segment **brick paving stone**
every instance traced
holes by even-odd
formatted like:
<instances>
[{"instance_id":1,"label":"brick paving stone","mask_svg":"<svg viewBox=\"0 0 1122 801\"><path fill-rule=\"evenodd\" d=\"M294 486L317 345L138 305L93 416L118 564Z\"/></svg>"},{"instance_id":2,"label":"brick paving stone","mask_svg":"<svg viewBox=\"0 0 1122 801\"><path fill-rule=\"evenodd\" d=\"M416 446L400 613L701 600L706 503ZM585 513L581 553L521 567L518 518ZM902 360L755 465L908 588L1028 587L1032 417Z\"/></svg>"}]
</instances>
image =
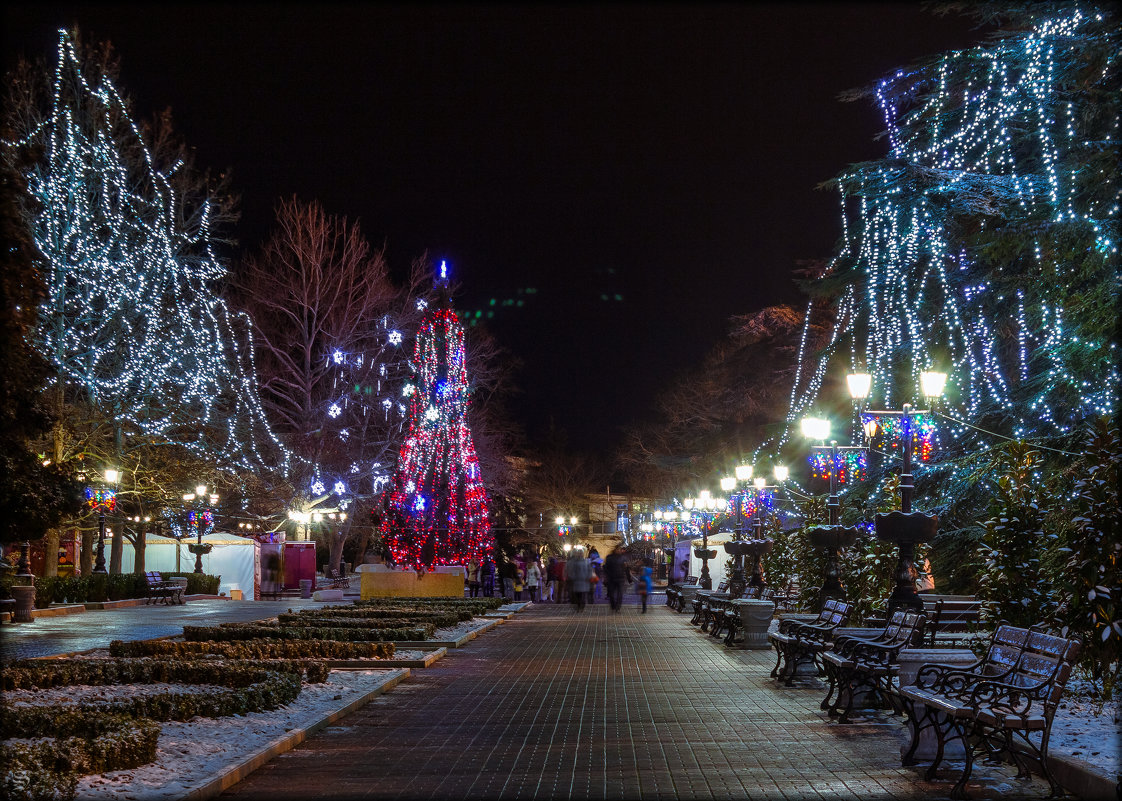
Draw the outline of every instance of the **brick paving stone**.
<instances>
[{"instance_id":1,"label":"brick paving stone","mask_svg":"<svg viewBox=\"0 0 1122 801\"><path fill-rule=\"evenodd\" d=\"M223 794L224 798L255 799L644 799L892 799L945 798L957 771L946 769L940 781L924 782L921 770L900 766L899 751L903 733L899 719L884 714L846 727L828 720L817 707L825 688L815 681L787 689L768 677L775 658L770 651L736 651L688 626L688 617L655 603L644 616L633 605L614 615L605 604L590 605L582 615L550 603L533 606L385 694L287 754L281 755ZM1011 769L980 766L970 790L973 798L1046 797L1046 783L1013 781Z\"/></svg>"}]
</instances>

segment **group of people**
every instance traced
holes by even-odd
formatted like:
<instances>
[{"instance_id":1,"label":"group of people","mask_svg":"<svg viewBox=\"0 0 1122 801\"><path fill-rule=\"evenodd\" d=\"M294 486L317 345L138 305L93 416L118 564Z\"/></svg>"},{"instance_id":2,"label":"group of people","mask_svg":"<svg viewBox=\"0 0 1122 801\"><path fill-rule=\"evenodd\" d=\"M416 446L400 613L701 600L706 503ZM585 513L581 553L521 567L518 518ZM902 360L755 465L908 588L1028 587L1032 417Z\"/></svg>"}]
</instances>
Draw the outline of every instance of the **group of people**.
<instances>
[{"instance_id":1,"label":"group of people","mask_svg":"<svg viewBox=\"0 0 1122 801\"><path fill-rule=\"evenodd\" d=\"M571 550L567 558L550 557L544 567L536 558L507 560L498 566L488 557L479 562L470 559L465 568L465 576L470 597L492 597L498 590L502 597L514 601L523 601L523 593L530 602L571 603L576 611L583 611L587 603L595 603L606 596L613 611L620 611L625 587L634 583L636 592L640 598L643 612L647 612L647 598L652 591L653 563L649 557L633 567L621 545L617 545L606 559L602 559L594 546L588 550L578 545Z\"/></svg>"}]
</instances>

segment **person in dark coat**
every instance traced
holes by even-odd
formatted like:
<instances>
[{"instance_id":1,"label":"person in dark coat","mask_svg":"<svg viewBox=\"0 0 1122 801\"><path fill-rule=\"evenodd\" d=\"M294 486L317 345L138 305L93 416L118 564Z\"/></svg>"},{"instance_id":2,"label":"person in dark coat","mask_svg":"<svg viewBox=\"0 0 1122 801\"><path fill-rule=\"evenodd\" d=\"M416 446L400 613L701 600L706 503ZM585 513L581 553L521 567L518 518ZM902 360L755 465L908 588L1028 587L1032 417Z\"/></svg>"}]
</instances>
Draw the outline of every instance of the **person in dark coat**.
<instances>
[{"instance_id":1,"label":"person in dark coat","mask_svg":"<svg viewBox=\"0 0 1122 801\"><path fill-rule=\"evenodd\" d=\"M630 582L630 576L622 545L617 545L609 554L603 564L604 581L611 609L617 612L621 610L624 585Z\"/></svg>"}]
</instances>

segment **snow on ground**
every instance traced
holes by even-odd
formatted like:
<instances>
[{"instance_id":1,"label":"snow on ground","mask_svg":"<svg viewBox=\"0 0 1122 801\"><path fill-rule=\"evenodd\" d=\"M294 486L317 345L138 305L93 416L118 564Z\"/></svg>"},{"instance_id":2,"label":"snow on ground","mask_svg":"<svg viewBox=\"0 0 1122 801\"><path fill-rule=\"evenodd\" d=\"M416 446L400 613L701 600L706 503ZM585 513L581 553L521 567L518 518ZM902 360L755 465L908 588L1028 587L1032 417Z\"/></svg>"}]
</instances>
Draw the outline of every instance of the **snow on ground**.
<instances>
[{"instance_id":1,"label":"snow on ground","mask_svg":"<svg viewBox=\"0 0 1122 801\"><path fill-rule=\"evenodd\" d=\"M1091 698L1089 685L1082 680L1073 679L1068 683L1053 722L1049 747L1050 753L1071 755L1113 775L1122 775L1122 715L1117 704L1108 703L1101 706Z\"/></svg>"},{"instance_id":2,"label":"snow on ground","mask_svg":"<svg viewBox=\"0 0 1122 801\"><path fill-rule=\"evenodd\" d=\"M327 682L320 684L304 684L299 697L289 705L278 710L219 718L193 718L190 722L163 722L155 761L137 768L83 777L79 782L76 798L94 801L152 801L180 799L227 768L252 756L297 727L306 727L377 687L393 671L387 670L360 670L356 671L332 671ZM118 695L139 690L140 686L112 687Z\"/></svg>"}]
</instances>

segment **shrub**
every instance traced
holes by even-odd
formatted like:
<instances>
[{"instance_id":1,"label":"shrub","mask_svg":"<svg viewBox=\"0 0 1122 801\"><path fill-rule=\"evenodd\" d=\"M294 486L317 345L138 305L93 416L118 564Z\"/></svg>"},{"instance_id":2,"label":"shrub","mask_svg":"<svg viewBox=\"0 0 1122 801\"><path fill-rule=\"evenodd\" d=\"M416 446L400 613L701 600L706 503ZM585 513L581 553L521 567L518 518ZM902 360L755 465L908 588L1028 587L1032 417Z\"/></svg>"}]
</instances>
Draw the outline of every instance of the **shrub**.
<instances>
[{"instance_id":1,"label":"shrub","mask_svg":"<svg viewBox=\"0 0 1122 801\"><path fill-rule=\"evenodd\" d=\"M125 642L116 640L110 643L110 654L115 657L172 656L178 658L196 658L203 655L217 655L225 658L262 660L273 659L307 660L314 659L349 660L356 659L387 659L393 656L396 646L391 642L344 642L328 640L293 640L256 639L231 642L154 640Z\"/></svg>"},{"instance_id":2,"label":"shrub","mask_svg":"<svg viewBox=\"0 0 1122 801\"><path fill-rule=\"evenodd\" d=\"M90 580L89 576L77 576L72 578L73 583L71 591L70 600L73 603L85 603L89 598L89 586Z\"/></svg>"},{"instance_id":3,"label":"shrub","mask_svg":"<svg viewBox=\"0 0 1122 801\"><path fill-rule=\"evenodd\" d=\"M187 578L186 595L217 595L221 579L220 575L215 575L180 572L160 572L161 578L167 580L174 577Z\"/></svg>"},{"instance_id":4,"label":"shrub","mask_svg":"<svg viewBox=\"0 0 1122 801\"><path fill-rule=\"evenodd\" d=\"M42 609L48 608L52 602L56 600L55 593L58 586L57 577L53 576L44 576L35 578L35 608Z\"/></svg>"},{"instance_id":5,"label":"shrub","mask_svg":"<svg viewBox=\"0 0 1122 801\"><path fill-rule=\"evenodd\" d=\"M76 592L76 577L70 576L58 576L56 579L56 586L54 596L56 602L60 601L72 603Z\"/></svg>"},{"instance_id":6,"label":"shrub","mask_svg":"<svg viewBox=\"0 0 1122 801\"><path fill-rule=\"evenodd\" d=\"M436 628L430 624L407 628L352 629L332 627L292 627L246 624L236 624L231 626L208 627L184 626L184 639L188 641L232 641L265 638L284 640L335 640L347 642L370 642L404 640L423 640L428 638Z\"/></svg>"},{"instance_id":7,"label":"shrub","mask_svg":"<svg viewBox=\"0 0 1122 801\"><path fill-rule=\"evenodd\" d=\"M87 578L88 583L87 600L91 602L104 602L108 600L108 574L92 573Z\"/></svg>"}]
</instances>

